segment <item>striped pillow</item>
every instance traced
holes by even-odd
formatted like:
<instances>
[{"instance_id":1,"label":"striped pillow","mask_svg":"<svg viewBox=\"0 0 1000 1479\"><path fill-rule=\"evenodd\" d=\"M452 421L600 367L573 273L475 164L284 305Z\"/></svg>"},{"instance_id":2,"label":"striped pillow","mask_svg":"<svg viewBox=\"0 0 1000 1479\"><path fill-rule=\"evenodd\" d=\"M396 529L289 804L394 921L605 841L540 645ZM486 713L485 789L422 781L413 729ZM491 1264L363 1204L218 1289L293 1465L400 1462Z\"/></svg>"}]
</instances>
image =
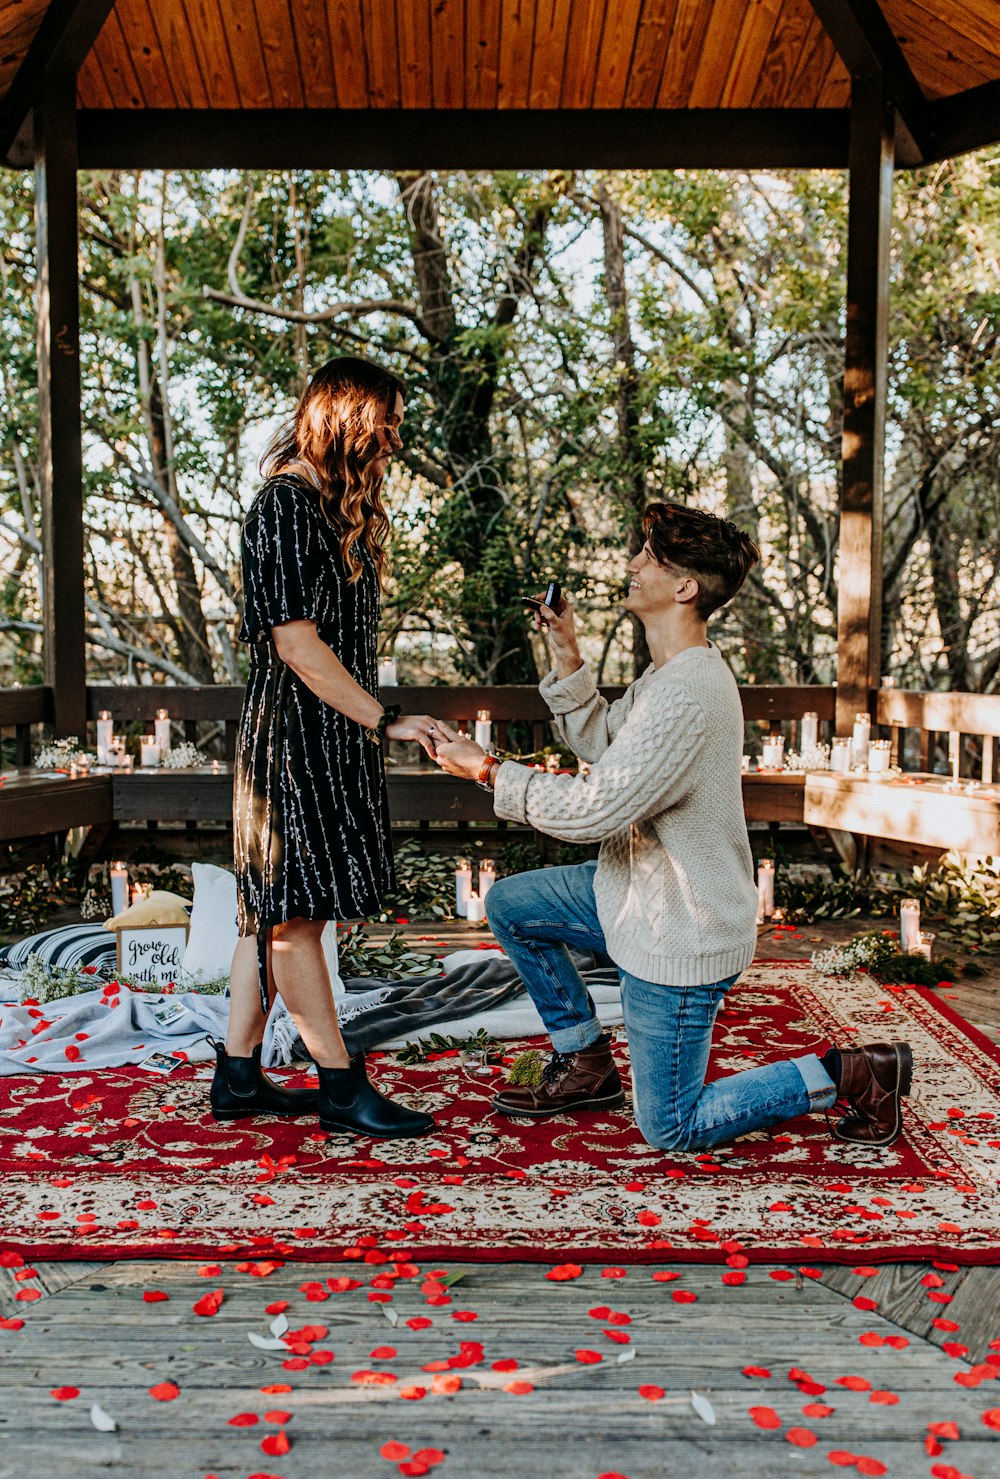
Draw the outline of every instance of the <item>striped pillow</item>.
<instances>
[{"instance_id":1,"label":"striped pillow","mask_svg":"<svg viewBox=\"0 0 1000 1479\"><path fill-rule=\"evenodd\" d=\"M78 923L44 931L5 947L0 947L0 970L12 973L23 971L31 954L38 955L46 965L65 968L88 966L96 967L98 971L114 969L116 962L116 937L100 924Z\"/></svg>"}]
</instances>

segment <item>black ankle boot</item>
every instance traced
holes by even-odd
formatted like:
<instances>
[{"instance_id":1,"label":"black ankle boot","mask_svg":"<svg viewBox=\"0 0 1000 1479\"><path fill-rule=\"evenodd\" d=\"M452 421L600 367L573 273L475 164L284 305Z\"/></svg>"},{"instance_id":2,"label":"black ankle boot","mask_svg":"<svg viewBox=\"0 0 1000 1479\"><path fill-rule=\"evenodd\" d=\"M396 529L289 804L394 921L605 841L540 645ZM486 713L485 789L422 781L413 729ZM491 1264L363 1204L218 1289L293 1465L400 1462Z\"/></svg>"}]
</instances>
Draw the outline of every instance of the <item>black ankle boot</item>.
<instances>
[{"instance_id":1,"label":"black ankle boot","mask_svg":"<svg viewBox=\"0 0 1000 1479\"><path fill-rule=\"evenodd\" d=\"M297 1116L316 1112L318 1099L318 1090L286 1090L268 1077L260 1065L261 1047L257 1045L251 1057L228 1056L224 1043L208 1038L216 1052L217 1062L210 1093L211 1112L215 1119L227 1121L262 1114L285 1116Z\"/></svg>"},{"instance_id":2,"label":"black ankle boot","mask_svg":"<svg viewBox=\"0 0 1000 1479\"><path fill-rule=\"evenodd\" d=\"M351 1060L349 1069L342 1069L317 1066L319 1077L319 1123L324 1130L345 1131L373 1138L405 1138L423 1135L434 1128L433 1118L426 1113L410 1110L382 1095L367 1078L364 1053L357 1053Z\"/></svg>"}]
</instances>

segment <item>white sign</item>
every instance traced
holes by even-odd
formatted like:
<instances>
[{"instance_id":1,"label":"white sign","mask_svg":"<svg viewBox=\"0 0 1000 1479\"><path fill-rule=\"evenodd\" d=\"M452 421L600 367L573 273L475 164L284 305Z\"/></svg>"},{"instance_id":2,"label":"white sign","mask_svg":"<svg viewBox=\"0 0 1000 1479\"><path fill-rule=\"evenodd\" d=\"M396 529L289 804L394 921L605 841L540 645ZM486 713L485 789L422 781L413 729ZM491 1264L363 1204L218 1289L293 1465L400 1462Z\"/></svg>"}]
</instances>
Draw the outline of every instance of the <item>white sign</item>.
<instances>
[{"instance_id":1,"label":"white sign","mask_svg":"<svg viewBox=\"0 0 1000 1479\"><path fill-rule=\"evenodd\" d=\"M117 931L117 971L129 979L142 983L163 984L179 981L187 939L188 925L153 925L141 927L122 928Z\"/></svg>"}]
</instances>

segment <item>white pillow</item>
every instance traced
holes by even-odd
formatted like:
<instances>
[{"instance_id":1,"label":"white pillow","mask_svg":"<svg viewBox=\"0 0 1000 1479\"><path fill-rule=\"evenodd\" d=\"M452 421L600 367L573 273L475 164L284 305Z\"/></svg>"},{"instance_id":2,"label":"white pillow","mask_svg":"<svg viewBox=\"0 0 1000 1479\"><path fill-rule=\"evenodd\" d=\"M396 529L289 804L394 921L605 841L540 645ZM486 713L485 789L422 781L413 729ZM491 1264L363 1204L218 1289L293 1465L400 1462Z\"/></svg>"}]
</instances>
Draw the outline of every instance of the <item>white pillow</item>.
<instances>
[{"instance_id":1,"label":"white pillow","mask_svg":"<svg viewBox=\"0 0 1000 1479\"><path fill-rule=\"evenodd\" d=\"M213 865L197 862L192 864L194 895L187 945L182 963L183 973L194 985L229 976L238 936L236 913L237 890L235 876L227 870ZM321 939L335 998L344 995L345 991L339 972L338 953L335 922L327 923Z\"/></svg>"}]
</instances>

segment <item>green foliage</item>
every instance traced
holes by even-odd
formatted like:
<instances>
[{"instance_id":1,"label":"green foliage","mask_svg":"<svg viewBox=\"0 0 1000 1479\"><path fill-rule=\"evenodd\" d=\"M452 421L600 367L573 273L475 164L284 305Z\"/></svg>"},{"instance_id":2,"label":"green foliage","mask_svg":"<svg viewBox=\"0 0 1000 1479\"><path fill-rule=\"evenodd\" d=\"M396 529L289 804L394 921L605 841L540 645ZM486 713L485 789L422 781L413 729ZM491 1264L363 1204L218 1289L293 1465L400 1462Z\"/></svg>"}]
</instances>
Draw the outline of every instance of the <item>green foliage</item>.
<instances>
[{"instance_id":1,"label":"green foliage","mask_svg":"<svg viewBox=\"0 0 1000 1479\"><path fill-rule=\"evenodd\" d=\"M541 1084L544 1064L543 1056L539 1050L533 1049L516 1054L507 1077L507 1082L517 1086L536 1087Z\"/></svg>"},{"instance_id":2,"label":"green foliage","mask_svg":"<svg viewBox=\"0 0 1000 1479\"><path fill-rule=\"evenodd\" d=\"M404 935L395 930L387 941L372 944L360 923L338 930L339 971L343 979L369 977L391 980L440 974L440 960L433 953L410 950Z\"/></svg>"},{"instance_id":3,"label":"green foliage","mask_svg":"<svg viewBox=\"0 0 1000 1479\"><path fill-rule=\"evenodd\" d=\"M15 940L36 932L44 926L54 910L64 905L77 903L78 895L70 864L61 862L57 865L32 864L23 871L0 877L0 937L8 941Z\"/></svg>"},{"instance_id":4,"label":"green foliage","mask_svg":"<svg viewBox=\"0 0 1000 1479\"><path fill-rule=\"evenodd\" d=\"M476 1033L466 1037L445 1036L432 1032L416 1041L407 1041L398 1052L399 1059L407 1065L425 1062L436 1054L457 1052L478 1056L484 1066L490 1061L490 1057L497 1045L494 1038L482 1027Z\"/></svg>"},{"instance_id":5,"label":"green foliage","mask_svg":"<svg viewBox=\"0 0 1000 1479\"><path fill-rule=\"evenodd\" d=\"M914 894L931 913L942 918L941 930L953 943L1000 955L1000 858L971 858L949 851L935 870L926 865L914 869Z\"/></svg>"},{"instance_id":6,"label":"green foliage","mask_svg":"<svg viewBox=\"0 0 1000 1479\"><path fill-rule=\"evenodd\" d=\"M397 889L385 900L381 910L368 918L383 922L400 917L422 919L449 919L454 917L455 889L455 861L453 857L437 853L426 853L417 840L409 839L395 850Z\"/></svg>"},{"instance_id":7,"label":"green foliage","mask_svg":"<svg viewBox=\"0 0 1000 1479\"><path fill-rule=\"evenodd\" d=\"M858 935L846 945L815 953L812 958L813 967L825 974L848 975L857 970L864 970L885 984L910 984L934 986L955 972L955 961L947 959L928 961L924 956L902 952L894 934L869 930Z\"/></svg>"}]
</instances>

